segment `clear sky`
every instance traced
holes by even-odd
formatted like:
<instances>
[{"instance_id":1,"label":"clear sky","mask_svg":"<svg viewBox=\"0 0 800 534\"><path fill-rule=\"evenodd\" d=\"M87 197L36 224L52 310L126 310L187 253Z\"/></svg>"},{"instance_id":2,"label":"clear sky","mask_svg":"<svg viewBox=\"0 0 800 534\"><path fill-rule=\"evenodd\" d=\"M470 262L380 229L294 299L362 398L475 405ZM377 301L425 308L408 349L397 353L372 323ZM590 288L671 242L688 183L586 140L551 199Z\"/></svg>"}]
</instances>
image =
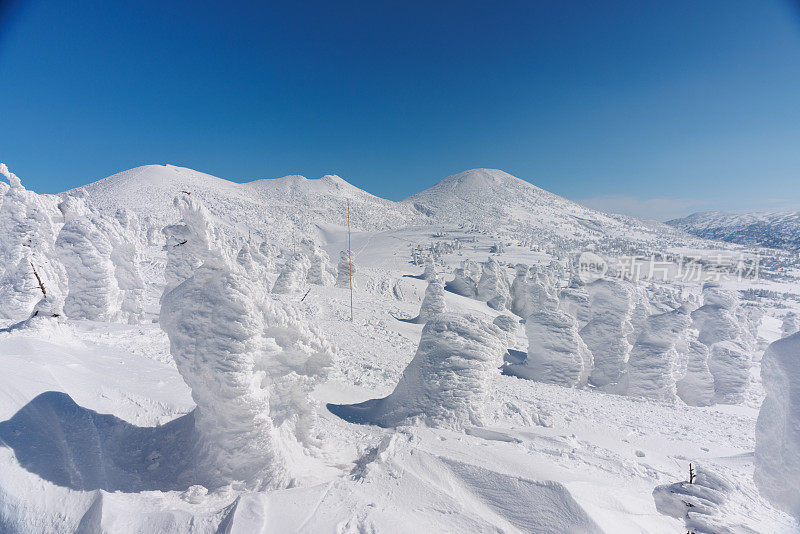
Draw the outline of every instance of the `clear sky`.
<instances>
[{"instance_id":1,"label":"clear sky","mask_svg":"<svg viewBox=\"0 0 800 534\"><path fill-rule=\"evenodd\" d=\"M332 172L379 196L398 200L429 186L449 174L476 167L497 167L556 193L598 208L662 219L704 209L797 208L800 203L800 6L788 0L457 1L347 2L129 1L0 0L0 158L33 190L56 193L144 163L172 163L238 181L298 174L313 178Z\"/></svg>"}]
</instances>

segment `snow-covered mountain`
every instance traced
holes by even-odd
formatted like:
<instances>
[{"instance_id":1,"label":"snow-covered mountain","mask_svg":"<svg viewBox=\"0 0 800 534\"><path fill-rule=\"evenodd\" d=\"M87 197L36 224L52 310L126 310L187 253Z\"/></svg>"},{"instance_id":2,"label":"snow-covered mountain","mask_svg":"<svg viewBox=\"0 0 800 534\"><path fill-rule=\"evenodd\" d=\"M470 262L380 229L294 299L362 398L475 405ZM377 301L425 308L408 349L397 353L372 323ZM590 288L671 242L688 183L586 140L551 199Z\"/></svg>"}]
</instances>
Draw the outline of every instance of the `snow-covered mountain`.
<instances>
[{"instance_id":1,"label":"snow-covered mountain","mask_svg":"<svg viewBox=\"0 0 800 534\"><path fill-rule=\"evenodd\" d=\"M233 227L241 236L253 232L278 240L313 234L318 228L331 225L343 226L347 225L347 201L350 200L350 223L355 230L376 231L430 225L467 226L485 232L509 232L519 236L536 234L571 239L584 239L605 236L624 236L631 239L645 239L678 233L663 225L655 229L651 223L608 215L577 204L502 171L494 169L474 169L447 177L430 188L399 202L379 198L350 184L338 176L327 175L317 180L296 175L239 183L226 180L193 170L174 166L147 165L122 172L74 190L84 192L98 209L111 212L122 207L132 210L142 219L150 217L160 221L170 221L175 215L171 200L183 190L198 195L222 227Z\"/></svg>"},{"instance_id":2,"label":"snow-covered mountain","mask_svg":"<svg viewBox=\"0 0 800 534\"><path fill-rule=\"evenodd\" d=\"M374 231L404 226L413 215L411 208L375 196L349 184L338 176L326 175L319 179L309 179L297 175L239 183L226 180L190 169L168 165L147 165L125 171L76 189L85 193L96 207L104 211L113 211L122 207L132 210L141 218L152 217L162 222L172 221L176 216L171 200L183 190L200 197L213 216L225 227L232 227L245 236L250 231L261 233L263 237L286 238L313 233L317 226L331 224L342 226L347 225L347 200L351 203L350 217L352 226L356 229Z\"/></svg>"},{"instance_id":3,"label":"snow-covered mountain","mask_svg":"<svg viewBox=\"0 0 800 534\"><path fill-rule=\"evenodd\" d=\"M695 213L686 217L667 221L667 224L702 238L726 241L736 243L794 250L800 249L800 211L788 212L733 212L712 211Z\"/></svg>"}]
</instances>

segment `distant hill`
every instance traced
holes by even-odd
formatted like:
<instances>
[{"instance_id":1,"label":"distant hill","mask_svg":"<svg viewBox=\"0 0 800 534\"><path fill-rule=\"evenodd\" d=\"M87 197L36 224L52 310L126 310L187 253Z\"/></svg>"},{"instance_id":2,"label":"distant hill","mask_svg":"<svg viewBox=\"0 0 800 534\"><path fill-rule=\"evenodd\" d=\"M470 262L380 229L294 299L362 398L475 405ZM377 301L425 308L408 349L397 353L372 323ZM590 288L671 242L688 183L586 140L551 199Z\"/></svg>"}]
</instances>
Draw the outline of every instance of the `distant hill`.
<instances>
[{"instance_id":1,"label":"distant hill","mask_svg":"<svg viewBox=\"0 0 800 534\"><path fill-rule=\"evenodd\" d=\"M748 212L742 213L730 212L713 211L692 214L684 218L667 221L667 224L702 238L731 242L735 243L793 250L800 250L800 211L790 212Z\"/></svg>"}]
</instances>

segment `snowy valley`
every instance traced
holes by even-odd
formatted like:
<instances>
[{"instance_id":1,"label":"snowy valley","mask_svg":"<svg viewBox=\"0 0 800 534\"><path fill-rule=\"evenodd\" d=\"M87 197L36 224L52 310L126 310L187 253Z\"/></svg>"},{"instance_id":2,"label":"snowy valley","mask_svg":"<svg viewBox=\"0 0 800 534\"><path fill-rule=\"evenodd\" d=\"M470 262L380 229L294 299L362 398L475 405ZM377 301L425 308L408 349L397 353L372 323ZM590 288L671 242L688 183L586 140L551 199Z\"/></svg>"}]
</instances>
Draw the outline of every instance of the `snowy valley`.
<instances>
[{"instance_id":1,"label":"snowy valley","mask_svg":"<svg viewBox=\"0 0 800 534\"><path fill-rule=\"evenodd\" d=\"M760 533L797 532L800 510L800 261L793 250L710 240L684 232L686 228L594 211L496 169L477 169L455 174L399 203L379 198L333 175L312 179L296 176L237 183L176 166L145 165L57 195L37 195L3 165L0 197L0 533L271 532L521 532Z\"/></svg>"}]
</instances>

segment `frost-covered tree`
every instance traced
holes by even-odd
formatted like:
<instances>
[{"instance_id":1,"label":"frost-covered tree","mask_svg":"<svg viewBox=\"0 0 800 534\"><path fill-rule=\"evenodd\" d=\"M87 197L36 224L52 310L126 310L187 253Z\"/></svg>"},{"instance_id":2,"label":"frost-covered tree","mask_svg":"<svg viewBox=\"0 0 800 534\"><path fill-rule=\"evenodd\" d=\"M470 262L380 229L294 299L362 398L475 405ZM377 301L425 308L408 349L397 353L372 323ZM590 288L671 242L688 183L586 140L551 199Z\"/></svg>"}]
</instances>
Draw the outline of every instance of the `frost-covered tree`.
<instances>
[{"instance_id":1,"label":"frost-covered tree","mask_svg":"<svg viewBox=\"0 0 800 534\"><path fill-rule=\"evenodd\" d=\"M272 288L272 292L282 294L296 292L303 290L306 286L308 273L311 263L307 257L301 253L296 253L287 260Z\"/></svg>"},{"instance_id":2,"label":"frost-covered tree","mask_svg":"<svg viewBox=\"0 0 800 534\"><path fill-rule=\"evenodd\" d=\"M783 337L787 337L799 331L800 327L798 324L798 318L796 313L790 311L785 314L782 323L781 330Z\"/></svg>"},{"instance_id":3,"label":"frost-covered tree","mask_svg":"<svg viewBox=\"0 0 800 534\"><path fill-rule=\"evenodd\" d=\"M352 287L356 287L355 279L356 269L356 265L350 254L346 251L342 250L340 254L340 258L338 263L336 281L335 286L341 288L348 288L352 282Z\"/></svg>"},{"instance_id":4,"label":"frost-covered tree","mask_svg":"<svg viewBox=\"0 0 800 534\"><path fill-rule=\"evenodd\" d=\"M189 387L197 407L193 418L197 437L195 454L198 484L217 487L238 481L253 489L287 487L295 476L295 458L315 452L318 446L315 435L316 405L310 395L312 387L327 374L334 356L334 349L296 310L270 297L264 286L218 258L211 257L195 270L194 274L163 296L160 323L170 340L170 350L179 372Z\"/></svg>"},{"instance_id":5,"label":"frost-covered tree","mask_svg":"<svg viewBox=\"0 0 800 534\"><path fill-rule=\"evenodd\" d=\"M59 226L60 215L54 197L46 197L25 189L17 176L8 170L5 164L0 163L0 176L5 177L8 183L0 179L0 319L18 321L27 319L42 298L62 302L67 292L67 279L64 267L56 258L54 246ZM46 298L42 293L34 268L47 292Z\"/></svg>"},{"instance_id":6,"label":"frost-covered tree","mask_svg":"<svg viewBox=\"0 0 800 534\"><path fill-rule=\"evenodd\" d=\"M478 281L481 275L481 268L479 264L471 260L464 260L458 268L453 270L454 279L445 284L445 289L456 294L470 298L477 298L477 287Z\"/></svg>"},{"instance_id":7,"label":"frost-covered tree","mask_svg":"<svg viewBox=\"0 0 800 534\"><path fill-rule=\"evenodd\" d=\"M517 315L522 316L522 309L524 305L526 296L526 286L528 282L528 275L529 269L528 265L520 263L515 266L515 277L511 285L510 292L511 296L510 311Z\"/></svg>"},{"instance_id":8,"label":"frost-covered tree","mask_svg":"<svg viewBox=\"0 0 800 534\"><path fill-rule=\"evenodd\" d=\"M685 375L677 383L677 394L682 401L691 406L708 406L714 404L714 377L710 372L708 364L709 350L707 346L695 340L690 340L688 345L687 364Z\"/></svg>"},{"instance_id":9,"label":"frost-covered tree","mask_svg":"<svg viewBox=\"0 0 800 534\"><path fill-rule=\"evenodd\" d=\"M685 375L687 351L689 346L689 328L692 323L687 308L682 307L675 310L651 315L630 352L624 375L619 384L619 392L623 394L652 398L670 402L676 398L677 389L676 382Z\"/></svg>"},{"instance_id":10,"label":"frost-covered tree","mask_svg":"<svg viewBox=\"0 0 800 534\"><path fill-rule=\"evenodd\" d=\"M316 285L327 286L335 285L337 271L335 267L331 264L329 256L325 251L318 247L315 247L310 251L309 258L310 263L307 275L307 283Z\"/></svg>"},{"instance_id":11,"label":"frost-covered tree","mask_svg":"<svg viewBox=\"0 0 800 534\"><path fill-rule=\"evenodd\" d=\"M699 331L698 340L710 348L708 364L710 372L714 376L715 402L735 404L743 401L749 378L751 363L751 355L754 343L749 333L740 323L735 314L737 303L736 297L733 293L723 290L715 283L705 283L703 290L703 305L692 313L693 327Z\"/></svg>"},{"instance_id":12,"label":"frost-covered tree","mask_svg":"<svg viewBox=\"0 0 800 534\"><path fill-rule=\"evenodd\" d=\"M352 422L368 423L389 427L416 422L436 427L461 428L467 425L482 425L484 421L484 405L488 396L491 377L498 373L506 349L500 338L501 332L497 327L477 317L445 313L434 318L425 325L416 354L404 371L395 389L389 396L354 405L328 405L332 412Z\"/></svg>"},{"instance_id":13,"label":"frost-covered tree","mask_svg":"<svg viewBox=\"0 0 800 534\"><path fill-rule=\"evenodd\" d=\"M522 363L507 365L505 369L509 373L522 378L561 385L567 387L579 387L584 385L592 368L592 355L579 335L575 318L564 312L553 309L545 309L527 316L525 328L529 343L527 358Z\"/></svg>"},{"instance_id":14,"label":"frost-covered tree","mask_svg":"<svg viewBox=\"0 0 800 534\"><path fill-rule=\"evenodd\" d=\"M443 282L437 275L429 279L425 294L420 309L419 315L410 321L420 324L424 324L436 317L446 312L446 307Z\"/></svg>"},{"instance_id":15,"label":"frost-covered tree","mask_svg":"<svg viewBox=\"0 0 800 534\"><path fill-rule=\"evenodd\" d=\"M631 347L628 337L633 328L630 320L634 302L634 287L629 281L616 279L599 279L585 286L590 300L591 318L580 331L581 337L594 357L594 366L588 380L594 385L600 387L610 387L617 383L625 367Z\"/></svg>"},{"instance_id":16,"label":"frost-covered tree","mask_svg":"<svg viewBox=\"0 0 800 534\"><path fill-rule=\"evenodd\" d=\"M67 270L69 285L69 290L64 303L64 310L67 316L74 319L85 319L101 321L119 321L125 295L120 289L112 256L114 249L108 233L101 228L108 225L93 217L81 199L68 196L59 203L65 222L58 235L55 245L56 254Z\"/></svg>"},{"instance_id":17,"label":"frost-covered tree","mask_svg":"<svg viewBox=\"0 0 800 534\"><path fill-rule=\"evenodd\" d=\"M759 412L756 429L755 466L754 479L761 494L776 506L800 520L800 332L770 344L762 358L761 377L766 396Z\"/></svg>"},{"instance_id":18,"label":"frost-covered tree","mask_svg":"<svg viewBox=\"0 0 800 534\"><path fill-rule=\"evenodd\" d=\"M165 247L167 262L165 270L165 294L184 281L192 276L197 268L208 258L212 256L212 251L217 248L217 232L204 205L195 195L183 194L176 197L173 202L180 214L180 222L164 227Z\"/></svg>"},{"instance_id":19,"label":"frost-covered tree","mask_svg":"<svg viewBox=\"0 0 800 534\"><path fill-rule=\"evenodd\" d=\"M505 271L494 258L490 258L481 266L483 267L481 277L477 285L477 299L487 302L490 307L499 310L505 310L510 303L510 286Z\"/></svg>"}]
</instances>

